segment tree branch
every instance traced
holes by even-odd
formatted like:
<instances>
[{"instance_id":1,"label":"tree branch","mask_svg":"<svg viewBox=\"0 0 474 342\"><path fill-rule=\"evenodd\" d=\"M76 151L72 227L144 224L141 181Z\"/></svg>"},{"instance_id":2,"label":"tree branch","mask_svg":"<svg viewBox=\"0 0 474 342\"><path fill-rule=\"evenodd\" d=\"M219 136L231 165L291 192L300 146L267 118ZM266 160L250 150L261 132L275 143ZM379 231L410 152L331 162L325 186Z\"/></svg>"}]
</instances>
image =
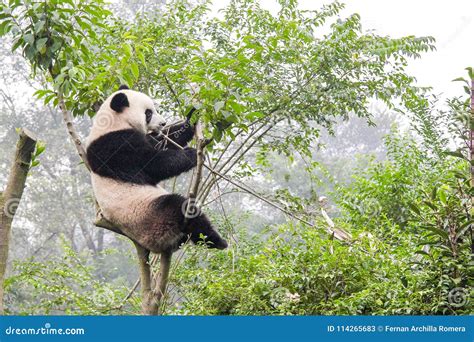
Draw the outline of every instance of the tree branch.
<instances>
[{"instance_id":1,"label":"tree branch","mask_svg":"<svg viewBox=\"0 0 474 342\"><path fill-rule=\"evenodd\" d=\"M67 130L81 159L89 172L91 171L89 164L87 160L86 152L83 145L81 140L74 126L73 122L73 118L71 112L67 108L63 98L61 94L58 94L58 101L59 107L62 112L63 120L66 125ZM103 217L98 204L95 200L96 214L96 218L93 224L98 227L104 228L113 232L121 235L126 236L121 230L112 223Z\"/></svg>"},{"instance_id":2,"label":"tree branch","mask_svg":"<svg viewBox=\"0 0 474 342\"><path fill-rule=\"evenodd\" d=\"M74 126L73 122L73 118L71 112L67 108L65 104L64 100L61 94L59 94L58 97L59 109L60 107L63 117L63 121L65 122L67 130L74 144L79 155L87 169L90 171L90 167L87 160L86 153L81 140Z\"/></svg>"},{"instance_id":3,"label":"tree branch","mask_svg":"<svg viewBox=\"0 0 474 342\"><path fill-rule=\"evenodd\" d=\"M140 276L142 299L142 310L143 314L148 315L152 315L156 314L157 310L157 304L154 297L155 297L151 288L151 270L149 262L149 256L150 252L146 249L134 241L133 241L136 248L139 264Z\"/></svg>"},{"instance_id":4,"label":"tree branch","mask_svg":"<svg viewBox=\"0 0 474 342\"><path fill-rule=\"evenodd\" d=\"M4 294L3 283L8 257L9 244L11 232L11 225L15 214L23 193L32 158L32 155L35 149L37 140L34 134L24 129L20 131L19 138L16 147L15 157L11 169L5 191L0 195L0 286L0 314L4 313L3 300L3 292Z\"/></svg>"},{"instance_id":5,"label":"tree branch","mask_svg":"<svg viewBox=\"0 0 474 342\"><path fill-rule=\"evenodd\" d=\"M236 181L221 173L215 170L211 167L203 163L203 166L211 172L242 190L246 192L268 204L291 217L295 219L312 227L317 228L314 224L284 208L268 199L262 196L247 186L240 184ZM331 227L326 227L326 231L332 236L341 241L350 241L350 237L347 233L343 234L336 233ZM183 149L181 146L165 135L161 135L166 139L177 147Z\"/></svg>"},{"instance_id":6,"label":"tree branch","mask_svg":"<svg viewBox=\"0 0 474 342\"><path fill-rule=\"evenodd\" d=\"M184 225L186 225L191 211L198 192L199 186L202 176L202 170L204 162L204 154L203 150L206 145L200 122L196 124L195 134L197 155L197 165L194 171L193 178L188 195L188 204L184 216ZM172 251L166 251L161 253L160 258L160 270L155 283L154 299L157 306L156 314L160 314L163 312L164 304L163 300L165 298L171 264L172 256Z\"/></svg>"}]
</instances>

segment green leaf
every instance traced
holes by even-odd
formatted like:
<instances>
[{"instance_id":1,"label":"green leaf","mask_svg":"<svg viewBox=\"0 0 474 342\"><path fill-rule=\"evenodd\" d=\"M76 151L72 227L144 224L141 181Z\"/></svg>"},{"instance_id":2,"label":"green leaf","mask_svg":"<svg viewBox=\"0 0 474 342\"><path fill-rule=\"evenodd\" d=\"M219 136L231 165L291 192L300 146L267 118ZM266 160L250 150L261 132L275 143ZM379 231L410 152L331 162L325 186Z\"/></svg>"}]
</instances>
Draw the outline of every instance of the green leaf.
<instances>
[{"instance_id":1,"label":"green leaf","mask_svg":"<svg viewBox=\"0 0 474 342\"><path fill-rule=\"evenodd\" d=\"M36 23L34 26L34 31L38 34L43 28L46 22L43 20L41 20L37 22Z\"/></svg>"},{"instance_id":2,"label":"green leaf","mask_svg":"<svg viewBox=\"0 0 474 342\"><path fill-rule=\"evenodd\" d=\"M472 67L468 67L464 69L468 71L468 74L471 80L474 80L474 69Z\"/></svg>"},{"instance_id":3,"label":"green leaf","mask_svg":"<svg viewBox=\"0 0 474 342\"><path fill-rule=\"evenodd\" d=\"M42 51L45 51L45 46L48 40L48 38L43 38L36 40L36 43L35 43L37 51L41 52ZM41 53L45 53L43 52Z\"/></svg>"},{"instance_id":4,"label":"green leaf","mask_svg":"<svg viewBox=\"0 0 474 342\"><path fill-rule=\"evenodd\" d=\"M42 152L43 153L46 147L46 145L44 143L40 142L38 142L36 148L35 156L39 156Z\"/></svg>"},{"instance_id":5,"label":"green leaf","mask_svg":"<svg viewBox=\"0 0 474 342\"><path fill-rule=\"evenodd\" d=\"M136 63L132 63L134 64L131 64L131 69L133 74L135 78L138 78L139 76L139 67Z\"/></svg>"},{"instance_id":6,"label":"green leaf","mask_svg":"<svg viewBox=\"0 0 474 342\"><path fill-rule=\"evenodd\" d=\"M445 190L440 188L438 192L438 195L441 202L445 205L447 204L447 196Z\"/></svg>"},{"instance_id":7,"label":"green leaf","mask_svg":"<svg viewBox=\"0 0 474 342\"><path fill-rule=\"evenodd\" d=\"M419 226L422 228L428 230L445 239L449 238L448 237L448 233L445 231L436 227L432 226Z\"/></svg>"},{"instance_id":8,"label":"green leaf","mask_svg":"<svg viewBox=\"0 0 474 342\"><path fill-rule=\"evenodd\" d=\"M129 58L132 56L132 48L130 44L126 43L125 42L122 46L124 53L128 59Z\"/></svg>"},{"instance_id":9,"label":"green leaf","mask_svg":"<svg viewBox=\"0 0 474 342\"><path fill-rule=\"evenodd\" d=\"M447 155L459 158L466 160L468 160L465 156L461 151L444 151L443 153Z\"/></svg>"},{"instance_id":10,"label":"green leaf","mask_svg":"<svg viewBox=\"0 0 474 342\"><path fill-rule=\"evenodd\" d=\"M25 34L23 37L23 39L26 43L31 44L34 42L34 35L32 34Z\"/></svg>"},{"instance_id":11,"label":"green leaf","mask_svg":"<svg viewBox=\"0 0 474 342\"><path fill-rule=\"evenodd\" d=\"M224 107L225 103L223 101L219 101L214 103L214 108L215 112L219 112L221 108L222 109Z\"/></svg>"},{"instance_id":12,"label":"green leaf","mask_svg":"<svg viewBox=\"0 0 474 342\"><path fill-rule=\"evenodd\" d=\"M11 30L12 26L10 25L10 21L3 21L0 25L0 36L2 36L6 34Z\"/></svg>"},{"instance_id":13,"label":"green leaf","mask_svg":"<svg viewBox=\"0 0 474 342\"><path fill-rule=\"evenodd\" d=\"M463 82L467 84L468 85L469 85L468 81L465 79L461 77L460 77L453 79L452 82Z\"/></svg>"},{"instance_id":14,"label":"green leaf","mask_svg":"<svg viewBox=\"0 0 474 342\"><path fill-rule=\"evenodd\" d=\"M140 61L142 64L142 65L146 67L147 65L146 60L145 62L145 58L142 52L138 51L137 52L137 56Z\"/></svg>"},{"instance_id":15,"label":"green leaf","mask_svg":"<svg viewBox=\"0 0 474 342\"><path fill-rule=\"evenodd\" d=\"M410 203L408 204L410 208L415 214L420 215L421 213L419 207L417 206L413 203Z\"/></svg>"},{"instance_id":16,"label":"green leaf","mask_svg":"<svg viewBox=\"0 0 474 342\"><path fill-rule=\"evenodd\" d=\"M252 120L262 118L266 115L262 112L258 111L253 111L255 112L251 112L245 116L247 118L245 119Z\"/></svg>"}]
</instances>

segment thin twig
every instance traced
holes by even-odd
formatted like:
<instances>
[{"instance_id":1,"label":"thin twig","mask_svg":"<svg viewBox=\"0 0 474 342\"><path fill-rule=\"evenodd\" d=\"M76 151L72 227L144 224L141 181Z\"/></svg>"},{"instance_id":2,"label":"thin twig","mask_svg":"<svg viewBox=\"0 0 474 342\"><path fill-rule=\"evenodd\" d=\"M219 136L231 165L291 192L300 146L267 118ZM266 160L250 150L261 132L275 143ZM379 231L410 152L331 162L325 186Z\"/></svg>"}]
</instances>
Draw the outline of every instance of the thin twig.
<instances>
[{"instance_id":1,"label":"thin twig","mask_svg":"<svg viewBox=\"0 0 474 342\"><path fill-rule=\"evenodd\" d=\"M204 163L203 162L203 166L211 172L218 176L242 190L250 194L268 204L284 213L293 218L312 227L318 228L314 224L310 222L305 219L300 217L277 204L273 203L273 202L257 193L245 185L240 184L236 181L230 178L215 170L211 167ZM347 238L338 234L332 229L330 227L326 227L327 232L340 241L347 241ZM165 135L160 135L165 139L179 148L183 149L184 148L172 140L172 139Z\"/></svg>"},{"instance_id":2,"label":"thin twig","mask_svg":"<svg viewBox=\"0 0 474 342\"><path fill-rule=\"evenodd\" d=\"M180 107L181 109L181 104L179 98L176 93L172 86L170 80L169 82L167 75L166 77L166 73L163 72L163 76L168 87L168 88L172 94L175 100L179 110Z\"/></svg>"},{"instance_id":3,"label":"thin twig","mask_svg":"<svg viewBox=\"0 0 474 342\"><path fill-rule=\"evenodd\" d=\"M59 94L58 97L59 108L61 109L63 115L63 119L66 125L69 134L74 144L79 155L87 169L90 171L90 167L86 156L86 152L84 148L81 140L73 124L73 118L71 112L67 108L63 98L61 94Z\"/></svg>"}]
</instances>

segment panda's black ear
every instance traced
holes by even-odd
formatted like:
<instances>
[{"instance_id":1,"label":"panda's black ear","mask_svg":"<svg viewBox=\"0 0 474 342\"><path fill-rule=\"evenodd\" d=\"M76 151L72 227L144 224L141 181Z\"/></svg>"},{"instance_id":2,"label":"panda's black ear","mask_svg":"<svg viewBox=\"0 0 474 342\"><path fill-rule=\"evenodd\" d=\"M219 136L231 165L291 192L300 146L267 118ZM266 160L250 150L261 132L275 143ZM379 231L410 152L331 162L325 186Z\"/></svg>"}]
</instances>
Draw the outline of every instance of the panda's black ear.
<instances>
[{"instance_id":1,"label":"panda's black ear","mask_svg":"<svg viewBox=\"0 0 474 342\"><path fill-rule=\"evenodd\" d=\"M130 89L127 85L123 84L121 86L120 84L119 90Z\"/></svg>"},{"instance_id":2,"label":"panda's black ear","mask_svg":"<svg viewBox=\"0 0 474 342\"><path fill-rule=\"evenodd\" d=\"M110 103L110 105L111 109L118 113L122 112L125 107L129 107L130 104L129 103L127 96L123 93L119 92L121 93L117 93L112 99Z\"/></svg>"}]
</instances>

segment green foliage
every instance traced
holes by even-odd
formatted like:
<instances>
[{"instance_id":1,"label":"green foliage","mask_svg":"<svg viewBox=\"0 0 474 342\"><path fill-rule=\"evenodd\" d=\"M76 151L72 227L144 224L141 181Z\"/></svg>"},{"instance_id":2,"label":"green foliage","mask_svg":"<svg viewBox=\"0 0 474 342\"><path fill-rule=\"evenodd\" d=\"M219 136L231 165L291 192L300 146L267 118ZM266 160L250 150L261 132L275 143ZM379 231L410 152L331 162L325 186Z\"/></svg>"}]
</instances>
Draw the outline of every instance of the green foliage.
<instances>
[{"instance_id":1,"label":"green foliage","mask_svg":"<svg viewBox=\"0 0 474 342\"><path fill-rule=\"evenodd\" d=\"M21 49L24 57L30 61L34 71L39 70L50 70L54 75L58 75L66 67L70 69L73 75L77 70L72 69L73 64L80 60L90 58L90 46L85 38L89 36L92 40L97 37L96 30L103 27L102 20L111 13L103 9L103 2L73 1L45 1L41 2L29 0L25 1L10 1L6 4L0 5L1 35L12 32L14 40L12 50Z\"/></svg>"},{"instance_id":2,"label":"green foliage","mask_svg":"<svg viewBox=\"0 0 474 342\"><path fill-rule=\"evenodd\" d=\"M123 314L129 307L129 303L124 309L120 306L129 289L125 285L109 283L101 279L97 279L94 266L89 265L86 258L75 253L71 248L64 246L64 255L54 257L49 260L42 262L31 260L20 262L14 262L14 275L6 279L4 284L6 295L6 307L9 314L31 315L68 314L90 315L109 314Z\"/></svg>"},{"instance_id":3,"label":"green foliage","mask_svg":"<svg viewBox=\"0 0 474 342\"><path fill-rule=\"evenodd\" d=\"M338 197L340 206L344 209L347 221L356 226L377 226L378 222L388 219L404 228L412 217L410 209L411 204L422 199L424 190L445 180L448 176L443 172L450 164L442 160L434 161L419 146L412 137L401 135L394 130L391 135L386 137L386 144L388 160L383 162L373 161L366 169L356 171L353 177L354 181L347 186L340 187Z\"/></svg>"},{"instance_id":4,"label":"green foliage","mask_svg":"<svg viewBox=\"0 0 474 342\"><path fill-rule=\"evenodd\" d=\"M317 220L316 228L300 225L284 224L262 241L252 241L244 236L239 238L238 249L216 254L194 249L173 276L172 281L185 300L176 302L171 308L171 313L213 315L257 315L376 314L465 314L474 311L470 290L473 283L470 242L468 213L465 209L467 198L459 195L467 190L457 190L452 182L459 183L452 173L464 169L462 164L447 160L438 160L437 168L432 168L433 160L426 157L414 140L394 132L386 141L390 159L384 162L373 161L367 169L358 173L352 183L345 187L340 187L338 196L341 200L341 217L336 220L336 225L352 232L354 241L349 245L328 238L323 232L325 223Z\"/></svg>"},{"instance_id":5,"label":"green foliage","mask_svg":"<svg viewBox=\"0 0 474 342\"><path fill-rule=\"evenodd\" d=\"M33 1L11 1L7 4L0 5L0 35L11 33L13 37L12 51L21 49L23 56L30 62L33 72L40 72L45 76L47 83L44 88L36 92L37 97L43 99L46 104L52 102L56 107L63 98L67 108L71 108L74 115L94 115L93 105L121 83L134 84L139 76L139 63L144 63L143 50L151 48L142 35L136 36L129 34L126 27L116 18L112 18L103 1L61 1L50 0L41 2Z\"/></svg>"},{"instance_id":6,"label":"green foliage","mask_svg":"<svg viewBox=\"0 0 474 342\"><path fill-rule=\"evenodd\" d=\"M295 150L310 156L309 146L318 134L317 125L330 127L338 116L346 117L351 112L370 120L368 102L377 97L390 105L393 98L400 98L406 107L419 106L412 78L404 73L408 57L419 57L421 52L433 49L431 37L391 39L362 31L359 14L334 20L344 6L336 1L316 11L301 11L295 2L280 2L281 10L275 15L260 7L258 1L250 0L232 1L223 11L223 19L209 16L209 2L195 4L180 0L172 1L162 8L129 22L113 16L101 2L81 1L49 1L39 2L12 2L0 8L0 21L3 28L2 33L12 32L15 42L13 49L20 48L35 70L46 71L51 89L38 90L37 96L58 105L58 98L64 97L67 106L76 115L93 115L93 104L98 103L121 82L147 92L159 99L163 112L185 113L190 104L200 108L200 118L206 125L215 142L230 139L256 125L267 124L277 127L286 123L284 134L268 143L268 148L289 155Z\"/></svg>"},{"instance_id":7,"label":"green foliage","mask_svg":"<svg viewBox=\"0 0 474 342\"><path fill-rule=\"evenodd\" d=\"M447 294L431 284L433 280L431 272L412 265L418 256L412 252L416 246L407 233L401 235L399 244L395 246L366 233L357 234L357 242L350 246L328 239L317 229L301 225L284 225L263 242L253 242L241 237L238 250L215 254L202 250L194 250L173 276L171 280L185 299L172 306L169 313L207 315L326 315L349 314L433 314L448 308L439 301L447 302ZM393 225L391 233L401 233ZM472 306L463 309L468 311Z\"/></svg>"},{"instance_id":8,"label":"green foliage","mask_svg":"<svg viewBox=\"0 0 474 342\"><path fill-rule=\"evenodd\" d=\"M277 1L282 6L277 15L265 10L254 0L234 0L222 11L223 19L210 17L209 2L171 1L162 8L129 21L114 16L102 1L12 1L0 4L0 36L8 34L13 38L12 50L19 50L45 82L35 95L47 104L64 105L76 115L94 115L94 107L123 82L158 99L162 114L178 113L182 115L193 105L201 110L196 112L213 142L208 151L223 153L212 160L218 164L227 149L232 155L228 164L224 159L219 166L224 174L255 145L260 147L254 166L246 157L235 177L253 176L258 167L270 167L269 153L276 152L293 161L296 154L308 160L307 171L316 171L312 148L322 126L330 130L337 119L347 119L350 113L371 122L369 103L375 99L382 100L388 107L411 115L415 138L395 131L385 140L389 159L381 162L372 160L366 169L356 171L353 182L338 188L335 195L340 212L335 225L350 231L355 238L349 245L328 238L316 210L309 210L317 195L311 188L311 199L302 199L289 189L277 190L274 197L299 215L316 222L316 228L289 223L263 233L265 240L257 242L244 235L227 251L214 253L198 248L189 249L185 262L178 266L171 279L175 304L167 312L182 314L459 314L474 312L468 291L462 305L452 300L453 290L472 288L472 194L465 143L472 124L468 98L450 99L447 113L435 109L437 99L425 97L423 91L413 86L414 79L405 72L408 60L434 48L432 38L411 36L394 39L363 31L359 15L340 16L343 5L336 1L316 11L301 11L295 1ZM66 247L64 258L53 258L46 263L32 260L16 264L16 273L6 281L8 303L23 303L18 307L9 304L9 313L30 314L70 313L79 314L122 313L121 302L128 290L122 285L111 285L97 279L94 268ZM444 134L456 132L455 144L460 150L443 153L452 141ZM228 147L235 139L239 147ZM39 146L35 158L45 148Z\"/></svg>"},{"instance_id":9,"label":"green foliage","mask_svg":"<svg viewBox=\"0 0 474 342\"><path fill-rule=\"evenodd\" d=\"M474 309L472 288L474 283L472 220L472 189L467 157L463 152L440 153L450 142L441 135L449 127L464 127L459 110L451 110L443 125L437 127L442 117L434 108L427 108L413 117L421 141L395 130L386 138L387 161L372 161L366 169L356 170L352 183L338 187L335 196L340 206L340 217L335 220L336 226L352 232L353 240L349 245L328 238L322 233L324 223L316 219L318 229L300 225L285 224L263 241L257 242L241 237L238 249L216 255L203 251L195 251L178 270L172 280L186 300L173 305L171 312L181 314L292 315L339 314L471 314ZM279 192L286 200L300 205L300 200L288 193ZM306 213L302 207L294 205L293 210ZM459 139L466 139L464 128ZM466 103L461 99L456 103ZM207 265L204 270L199 265Z\"/></svg>"},{"instance_id":10,"label":"green foliage","mask_svg":"<svg viewBox=\"0 0 474 342\"><path fill-rule=\"evenodd\" d=\"M44 152L46 148L46 144L42 141L37 141L36 147L35 150L32 155L31 160L31 168L38 166L40 162L38 159L40 155Z\"/></svg>"},{"instance_id":11,"label":"green foliage","mask_svg":"<svg viewBox=\"0 0 474 342\"><path fill-rule=\"evenodd\" d=\"M331 20L344 6L336 1L318 11L300 11L294 2L283 2L281 11L275 15L260 7L257 1L233 1L223 10L224 19L206 19L207 3L181 10L179 4L172 2L160 15L160 20L140 23L137 29L147 27L152 34L154 49L153 56L147 56L147 68L142 86L153 84L157 97L162 99L165 108L180 112L192 103L201 109L201 119L211 127L214 140L218 142L225 137L233 138L242 130L247 131L249 126L269 122L274 125L287 123L284 135L268 144L269 149L288 154L294 149L309 155L309 145L319 133L314 124L330 127L334 119L351 111L359 116L371 118L366 104L375 97L388 102L394 97L403 97L405 104L412 105L406 94L414 95L417 91L412 86L412 78L403 73L407 57L432 48L432 39L408 37L396 40L362 32L358 14L345 19ZM329 33L321 37L319 31L329 28Z\"/></svg>"},{"instance_id":12,"label":"green foliage","mask_svg":"<svg viewBox=\"0 0 474 342\"><path fill-rule=\"evenodd\" d=\"M366 170L359 170L352 184L340 188L338 198L343 209L343 217L345 221L357 227L363 227L392 244L398 244L401 240L400 234L388 236L386 221L397 227L402 232L409 232L417 247L412 253L416 253L421 257L413 263L416 267L425 271L432 284L431 288L446 294L430 312L448 313L453 311L464 312L459 303L453 303L453 291L462 289L464 301L469 301L472 296L471 290L474 282L474 269L472 261L474 251L473 220L473 191L469 152L464 146L469 146L470 116L468 102L461 98L448 100L449 111L440 113L433 109L415 117L414 126L422 139L423 145L416 143L414 139L393 134L387 138L388 161L373 164ZM448 131L461 148L455 151L444 151L453 141L443 137L443 131Z\"/></svg>"},{"instance_id":13,"label":"green foliage","mask_svg":"<svg viewBox=\"0 0 474 342\"><path fill-rule=\"evenodd\" d=\"M411 241L411 246L404 252L412 255L410 262L413 270L420 273L419 285L427 287L419 290L426 294L431 294L433 302L426 307L425 313L438 313L469 312L469 307L460 308L449 302L449 295L455 288L470 289L474 280L474 270L471 263L472 256L470 231L472 222L470 218L472 203L466 187L470 188L466 165L452 160L439 160L435 163L422 153L418 146L409 138L401 139L395 136L388 140L390 161L374 163L366 170L359 173L351 185L339 188L343 219L355 227L368 231L392 246L398 246L406 241ZM469 290L465 290L465 299L470 298ZM434 301L437 292L440 297L439 301ZM416 308L410 303L410 308Z\"/></svg>"}]
</instances>

